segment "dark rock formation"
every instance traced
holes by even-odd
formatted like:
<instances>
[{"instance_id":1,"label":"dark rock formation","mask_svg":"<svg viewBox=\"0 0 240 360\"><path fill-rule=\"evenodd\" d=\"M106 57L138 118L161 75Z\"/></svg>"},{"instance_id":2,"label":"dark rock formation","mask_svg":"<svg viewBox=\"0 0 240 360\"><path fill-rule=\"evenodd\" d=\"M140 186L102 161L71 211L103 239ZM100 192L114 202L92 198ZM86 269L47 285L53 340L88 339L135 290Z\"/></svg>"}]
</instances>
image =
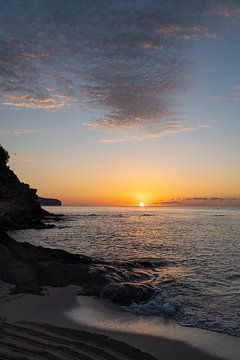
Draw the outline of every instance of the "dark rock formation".
<instances>
[{"instance_id":1,"label":"dark rock formation","mask_svg":"<svg viewBox=\"0 0 240 360\"><path fill-rule=\"evenodd\" d=\"M154 293L154 289L152 286L148 285L139 285L128 283L111 283L102 288L100 295L103 299L104 298L111 300L112 302L119 303L123 305L128 305L132 303L134 298L134 302L137 303L148 300Z\"/></svg>"},{"instance_id":2,"label":"dark rock formation","mask_svg":"<svg viewBox=\"0 0 240 360\"><path fill-rule=\"evenodd\" d=\"M15 285L14 291L38 294L42 292L42 287L47 286L63 287L71 284L82 286L81 294L98 296L109 299L120 304L129 304L132 302L140 302L147 299L152 295L154 291L152 287L142 284L146 279L147 275L143 271L137 272L138 264L131 263L131 265L122 263L117 264L94 260L86 256L68 253L62 250L50 249L39 246L34 246L26 242L22 243L16 241L2 231L8 229L8 230L32 227L40 228L45 227L42 221L42 217L48 218L51 214L42 209L37 199L36 190L29 187L29 185L20 182L16 175L11 171L7 165L9 157L7 152L0 145L0 279L8 283ZM60 220L62 218L58 217L56 219Z\"/></svg>"},{"instance_id":3,"label":"dark rock formation","mask_svg":"<svg viewBox=\"0 0 240 360\"><path fill-rule=\"evenodd\" d=\"M61 206L62 204L60 200L56 199L48 198L38 197L37 201L39 202L41 206Z\"/></svg>"},{"instance_id":4,"label":"dark rock formation","mask_svg":"<svg viewBox=\"0 0 240 360\"><path fill-rule=\"evenodd\" d=\"M151 286L141 284L140 278L135 274L134 269L130 269L124 265L114 266L112 264L92 259L86 256L75 254L71 254L62 250L44 248L40 246L34 246L26 242L22 243L16 241L3 232L0 232L0 279L15 286L14 292L24 292L37 294L41 293L43 286L63 287L71 284L78 285L82 287L81 295L92 295L109 299L117 303L124 305L134 302L138 303L147 299L153 294L154 290Z\"/></svg>"},{"instance_id":5,"label":"dark rock formation","mask_svg":"<svg viewBox=\"0 0 240 360\"><path fill-rule=\"evenodd\" d=\"M4 233L0 233L0 278L4 281L15 285L17 292L41 293L41 286L66 286L69 284L80 284L90 277L89 273L90 269L86 264L91 264L91 259L81 255L76 255L68 253L62 250L47 249L39 246L34 246L26 242L24 243L19 243Z\"/></svg>"},{"instance_id":6,"label":"dark rock formation","mask_svg":"<svg viewBox=\"0 0 240 360\"><path fill-rule=\"evenodd\" d=\"M48 215L48 212L42 209L40 205L37 201L36 189L30 188L28 184L22 183L14 173L7 165L9 156L5 149L0 144L0 229L17 229L21 228L34 227L36 220L39 225L40 220L43 216Z\"/></svg>"}]
</instances>

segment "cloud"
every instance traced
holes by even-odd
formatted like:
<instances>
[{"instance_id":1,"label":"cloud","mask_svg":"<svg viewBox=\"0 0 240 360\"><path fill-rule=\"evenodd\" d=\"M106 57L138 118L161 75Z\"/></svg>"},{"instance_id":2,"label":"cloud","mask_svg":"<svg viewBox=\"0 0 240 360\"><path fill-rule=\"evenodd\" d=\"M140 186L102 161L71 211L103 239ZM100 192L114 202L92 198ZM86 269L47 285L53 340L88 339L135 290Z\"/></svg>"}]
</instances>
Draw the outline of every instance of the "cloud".
<instances>
[{"instance_id":1,"label":"cloud","mask_svg":"<svg viewBox=\"0 0 240 360\"><path fill-rule=\"evenodd\" d=\"M229 94L223 94L211 96L210 97L209 99L216 102L223 103L236 103L240 102L240 87L239 85L234 87L230 90Z\"/></svg>"},{"instance_id":2,"label":"cloud","mask_svg":"<svg viewBox=\"0 0 240 360\"><path fill-rule=\"evenodd\" d=\"M3 96L3 100L1 104L1 105L19 109L20 108L36 109L53 110L58 110L63 107L68 103L69 97L65 95L55 94L53 94L53 97L34 97L27 95L9 95Z\"/></svg>"},{"instance_id":3,"label":"cloud","mask_svg":"<svg viewBox=\"0 0 240 360\"><path fill-rule=\"evenodd\" d=\"M168 201L160 201L154 205L175 206L225 206L240 206L240 198L234 197L185 197L187 198L172 199Z\"/></svg>"},{"instance_id":4,"label":"cloud","mask_svg":"<svg viewBox=\"0 0 240 360\"><path fill-rule=\"evenodd\" d=\"M240 10L239 1L237 0L227 0L229 1L223 0L217 0L219 1L214 1L209 4L206 9L206 15L213 16L219 16L227 18L240 20Z\"/></svg>"},{"instance_id":5,"label":"cloud","mask_svg":"<svg viewBox=\"0 0 240 360\"><path fill-rule=\"evenodd\" d=\"M148 130L143 133L139 135L135 135L131 136L125 135L121 137L111 137L105 138L100 140L100 142L105 143L109 143L109 144L113 143L132 142L140 142L149 139L155 139L160 138L174 134L184 133L198 131L204 128L210 128L211 126L207 124L201 124L193 125L185 124L181 122L182 123L170 123L164 124L161 128Z\"/></svg>"},{"instance_id":6,"label":"cloud","mask_svg":"<svg viewBox=\"0 0 240 360\"><path fill-rule=\"evenodd\" d=\"M210 31L207 26L196 24L192 25L172 24L164 24L156 27L155 30L158 33L165 34L163 35L169 36L173 36L187 40L199 40L205 38L215 38L216 36L216 32Z\"/></svg>"},{"instance_id":7,"label":"cloud","mask_svg":"<svg viewBox=\"0 0 240 360\"><path fill-rule=\"evenodd\" d=\"M216 37L218 31L217 22L220 12L222 17L229 19L229 12L221 10L217 1L203 0L198 1L182 0L157 1L153 0L125 1L118 2L114 0L92 1L37 0L33 2L29 0L22 2L0 0L1 11L0 16L1 27L0 32L0 106L15 109L23 109L54 111L60 111L72 107L93 115L91 126L109 129L127 129L166 124L166 114L175 110L176 104L176 95L180 94L188 89L190 82L189 66L190 62L188 48L193 42ZM222 6L230 4L227 0L221 2Z\"/></svg>"},{"instance_id":8,"label":"cloud","mask_svg":"<svg viewBox=\"0 0 240 360\"><path fill-rule=\"evenodd\" d=\"M0 128L0 134L11 135L15 136L30 135L37 132L37 130L18 128L13 128L11 129L3 129L1 130Z\"/></svg>"}]
</instances>

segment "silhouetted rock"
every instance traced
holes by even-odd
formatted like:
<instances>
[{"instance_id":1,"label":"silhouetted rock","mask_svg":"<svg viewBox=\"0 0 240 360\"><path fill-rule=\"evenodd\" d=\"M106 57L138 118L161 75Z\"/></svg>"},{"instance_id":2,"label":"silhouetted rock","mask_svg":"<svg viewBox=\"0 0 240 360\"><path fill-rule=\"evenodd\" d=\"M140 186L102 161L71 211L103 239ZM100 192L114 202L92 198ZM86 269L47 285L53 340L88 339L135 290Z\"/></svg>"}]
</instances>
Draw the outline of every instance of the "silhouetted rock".
<instances>
[{"instance_id":1,"label":"silhouetted rock","mask_svg":"<svg viewBox=\"0 0 240 360\"><path fill-rule=\"evenodd\" d=\"M16 229L34 227L34 223L37 218L40 222L43 216L48 215L48 212L41 208L41 207L37 200L36 189L30 188L28 184L22 183L14 173L7 165L7 162L9 158L8 154L4 148L0 144L0 229Z\"/></svg>"},{"instance_id":2,"label":"silhouetted rock","mask_svg":"<svg viewBox=\"0 0 240 360\"><path fill-rule=\"evenodd\" d=\"M1 232L0 235L0 278L4 281L15 285L17 292L41 293L41 286L66 286L69 284L75 284L79 285L91 278L90 269L88 265L92 263L92 260L86 256L71 254L62 250L47 249L40 246L34 246L26 242L22 243L16 241L6 234Z\"/></svg>"},{"instance_id":3,"label":"silhouetted rock","mask_svg":"<svg viewBox=\"0 0 240 360\"><path fill-rule=\"evenodd\" d=\"M63 250L44 248L40 246L34 246L26 242L22 243L16 241L3 232L0 232L0 279L15 286L14 292L23 292L37 294L41 293L43 286L63 287L70 285L79 285L82 289L80 294L85 295L92 295L109 299L122 305L126 305L134 302L138 303L147 299L153 295L154 291L153 287L139 283L140 278L134 274L134 270L120 264L117 266L82 255L76 254L71 254ZM133 283L134 279L138 281L137 283Z\"/></svg>"},{"instance_id":4,"label":"silhouetted rock","mask_svg":"<svg viewBox=\"0 0 240 360\"><path fill-rule=\"evenodd\" d=\"M56 199L48 198L38 197L37 201L39 202L41 206L61 206L62 204L60 200Z\"/></svg>"},{"instance_id":5,"label":"silhouetted rock","mask_svg":"<svg viewBox=\"0 0 240 360\"><path fill-rule=\"evenodd\" d=\"M46 219L50 219L51 214L42 209L37 199L36 190L30 188L28 184L21 183L15 174L6 165L9 158L8 154L0 145L0 280L15 285L14 291L38 294L42 292L42 287L46 286L63 287L71 284L82 286L81 294L98 296L110 299L120 304L128 304L132 302L139 302L148 299L153 293L152 287L141 284L141 277L145 280L146 275L137 274L134 270L134 265L109 263L95 260L83 255L73 254L57 249L50 249L39 246L34 246L26 242L17 242L1 230L6 229L16 229L34 227L40 229L50 225L46 225L41 221L44 215ZM59 214L55 219L62 220Z\"/></svg>"}]
</instances>

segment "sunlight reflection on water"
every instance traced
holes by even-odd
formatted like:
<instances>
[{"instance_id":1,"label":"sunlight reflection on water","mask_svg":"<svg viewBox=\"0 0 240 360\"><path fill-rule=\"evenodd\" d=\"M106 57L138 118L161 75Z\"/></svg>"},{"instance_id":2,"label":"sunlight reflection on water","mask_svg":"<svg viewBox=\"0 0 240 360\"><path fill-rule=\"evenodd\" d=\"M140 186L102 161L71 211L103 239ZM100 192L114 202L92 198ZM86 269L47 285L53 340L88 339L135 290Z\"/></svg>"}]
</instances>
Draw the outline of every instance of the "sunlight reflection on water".
<instances>
[{"instance_id":1,"label":"sunlight reflection on water","mask_svg":"<svg viewBox=\"0 0 240 360\"><path fill-rule=\"evenodd\" d=\"M20 241L28 241L34 244L63 249L71 252L80 253L110 261L118 261L149 260L148 266L144 266L144 271L148 272L151 284L155 286L160 292L161 296L156 298L152 303L133 307L129 310L140 313L163 314L163 309L167 314L168 309L176 307L176 313L172 314L182 324L203 327L240 336L240 311L238 302L240 291L240 208L142 208L109 208L93 207L89 208L79 207L51 208L51 212L61 213L65 215L62 221L56 222L56 228L43 230L26 230L13 233L15 238Z\"/></svg>"}]
</instances>

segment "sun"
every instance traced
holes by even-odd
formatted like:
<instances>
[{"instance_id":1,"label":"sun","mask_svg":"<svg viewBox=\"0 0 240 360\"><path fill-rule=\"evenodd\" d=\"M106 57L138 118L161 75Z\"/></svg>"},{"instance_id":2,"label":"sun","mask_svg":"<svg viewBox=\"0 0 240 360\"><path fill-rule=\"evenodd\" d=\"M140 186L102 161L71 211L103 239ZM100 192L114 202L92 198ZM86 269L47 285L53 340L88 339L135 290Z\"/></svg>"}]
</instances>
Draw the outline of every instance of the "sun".
<instances>
[{"instance_id":1,"label":"sun","mask_svg":"<svg viewBox=\"0 0 240 360\"><path fill-rule=\"evenodd\" d=\"M140 202L139 205L140 207L144 207L144 205L145 207L144 202Z\"/></svg>"}]
</instances>

